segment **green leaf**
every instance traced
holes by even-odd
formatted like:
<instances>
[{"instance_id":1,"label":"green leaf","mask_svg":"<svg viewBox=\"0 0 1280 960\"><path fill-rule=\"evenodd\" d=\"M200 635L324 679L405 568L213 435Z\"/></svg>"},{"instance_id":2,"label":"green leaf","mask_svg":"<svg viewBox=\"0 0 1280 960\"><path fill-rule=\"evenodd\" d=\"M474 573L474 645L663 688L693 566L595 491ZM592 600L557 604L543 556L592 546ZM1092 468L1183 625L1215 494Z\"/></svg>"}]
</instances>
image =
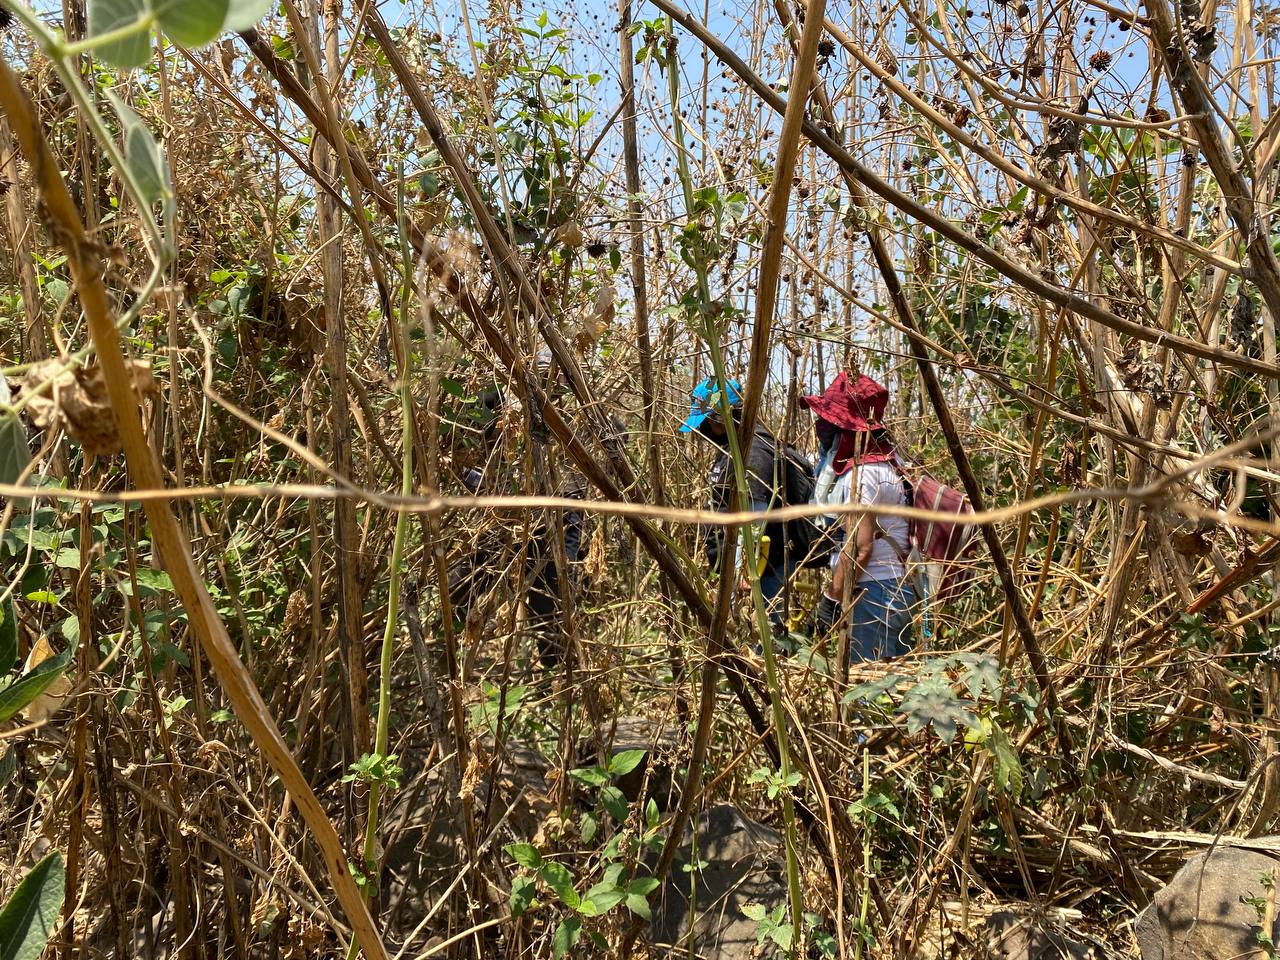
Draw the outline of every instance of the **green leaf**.
<instances>
[{"instance_id":1,"label":"green leaf","mask_svg":"<svg viewBox=\"0 0 1280 960\"><path fill-rule=\"evenodd\" d=\"M625 890L619 889L610 883L601 883L593 887L582 901L579 907L579 912L584 916L592 917L602 915L624 900L627 894Z\"/></svg>"},{"instance_id":2,"label":"green leaf","mask_svg":"<svg viewBox=\"0 0 1280 960\"><path fill-rule=\"evenodd\" d=\"M138 188L143 204L148 207L169 193L168 174L161 150L151 132L129 106L113 90L104 91L121 121L124 137L125 163Z\"/></svg>"},{"instance_id":3,"label":"green leaf","mask_svg":"<svg viewBox=\"0 0 1280 960\"><path fill-rule=\"evenodd\" d=\"M769 937L784 951L790 951L794 934L792 924L779 924L773 927L769 932Z\"/></svg>"},{"instance_id":4,"label":"green leaf","mask_svg":"<svg viewBox=\"0 0 1280 960\"><path fill-rule=\"evenodd\" d=\"M591 767L589 768L578 768L570 771L570 776L579 781L592 786L602 786L608 783L608 773L603 769L599 767Z\"/></svg>"},{"instance_id":5,"label":"green leaf","mask_svg":"<svg viewBox=\"0 0 1280 960\"><path fill-rule=\"evenodd\" d=\"M256 25L271 9L274 4L275 0L230 0L224 24L224 30L238 32L247 30Z\"/></svg>"},{"instance_id":6,"label":"green leaf","mask_svg":"<svg viewBox=\"0 0 1280 960\"><path fill-rule=\"evenodd\" d=\"M625 903L630 912L647 920L651 919L651 910L647 898L638 894L632 893L627 895Z\"/></svg>"},{"instance_id":7,"label":"green leaf","mask_svg":"<svg viewBox=\"0 0 1280 960\"><path fill-rule=\"evenodd\" d=\"M61 854L55 851L40 861L19 884L0 914L0 956L6 960L35 960L43 954L46 945L56 928L64 897L65 875Z\"/></svg>"},{"instance_id":8,"label":"green leaf","mask_svg":"<svg viewBox=\"0 0 1280 960\"><path fill-rule=\"evenodd\" d=\"M747 918L759 923L763 921L767 915L766 907L760 904L752 903L742 906L741 911Z\"/></svg>"},{"instance_id":9,"label":"green leaf","mask_svg":"<svg viewBox=\"0 0 1280 960\"><path fill-rule=\"evenodd\" d=\"M624 794L617 787L607 786L601 792L601 801L607 812L617 821L621 823L627 819L628 811L628 805Z\"/></svg>"},{"instance_id":10,"label":"green leaf","mask_svg":"<svg viewBox=\"0 0 1280 960\"><path fill-rule=\"evenodd\" d=\"M66 300L69 293L69 286L66 281L55 277L44 282L42 286L43 291L53 300L55 304L60 305Z\"/></svg>"},{"instance_id":11,"label":"green leaf","mask_svg":"<svg viewBox=\"0 0 1280 960\"><path fill-rule=\"evenodd\" d=\"M173 592L174 587L170 577L166 572L149 568L139 568L136 572L137 579L140 586L159 592L164 591Z\"/></svg>"},{"instance_id":12,"label":"green leaf","mask_svg":"<svg viewBox=\"0 0 1280 960\"><path fill-rule=\"evenodd\" d=\"M609 760L609 773L614 776L623 776L633 771L643 760L647 752L644 748L619 752Z\"/></svg>"},{"instance_id":13,"label":"green leaf","mask_svg":"<svg viewBox=\"0 0 1280 960\"><path fill-rule=\"evenodd\" d=\"M17 661L18 653L18 630L16 610L11 596L0 608L0 655L0 674L6 673L13 668Z\"/></svg>"},{"instance_id":14,"label":"green leaf","mask_svg":"<svg viewBox=\"0 0 1280 960\"><path fill-rule=\"evenodd\" d=\"M999 663L997 658L989 654L978 654L961 658L965 668L961 679L972 698L980 699L986 691L996 703L1000 702L1002 690Z\"/></svg>"},{"instance_id":15,"label":"green leaf","mask_svg":"<svg viewBox=\"0 0 1280 960\"><path fill-rule=\"evenodd\" d=\"M1023 787L1023 772L1017 752L1002 729L994 723L985 745L994 758L994 777L997 788L1002 791L1007 791L1016 802L1020 797Z\"/></svg>"},{"instance_id":16,"label":"green leaf","mask_svg":"<svg viewBox=\"0 0 1280 960\"><path fill-rule=\"evenodd\" d=\"M536 882L533 877L526 875L518 875L513 879L511 892L509 900L509 906L512 917L518 917L526 911L535 899L536 887Z\"/></svg>"},{"instance_id":17,"label":"green leaf","mask_svg":"<svg viewBox=\"0 0 1280 960\"><path fill-rule=\"evenodd\" d=\"M874 701L884 694L895 688L902 679L899 675L889 674L880 678L857 685L848 691L841 700L845 703L854 703L860 700Z\"/></svg>"},{"instance_id":18,"label":"green leaf","mask_svg":"<svg viewBox=\"0 0 1280 960\"><path fill-rule=\"evenodd\" d=\"M155 7L155 13L161 28L172 40L183 46L194 49L207 45L217 38L222 31L229 7L229 0L157 0Z\"/></svg>"},{"instance_id":19,"label":"green leaf","mask_svg":"<svg viewBox=\"0 0 1280 960\"><path fill-rule=\"evenodd\" d=\"M646 896L657 890L660 884L659 879L652 877L646 877L633 880L627 885L628 892Z\"/></svg>"},{"instance_id":20,"label":"green leaf","mask_svg":"<svg viewBox=\"0 0 1280 960\"><path fill-rule=\"evenodd\" d=\"M70 546L58 551L54 558L54 565L61 569L80 570L80 550L78 547Z\"/></svg>"},{"instance_id":21,"label":"green leaf","mask_svg":"<svg viewBox=\"0 0 1280 960\"><path fill-rule=\"evenodd\" d=\"M944 743L949 743L954 737L960 724L973 726L978 722L969 709L973 704L956 696L948 683L938 677L931 677L915 685L904 697L897 711L906 717L908 731L912 736L931 724L935 732Z\"/></svg>"},{"instance_id":22,"label":"green leaf","mask_svg":"<svg viewBox=\"0 0 1280 960\"><path fill-rule=\"evenodd\" d=\"M23 471L30 462L30 451L25 429L17 415L9 413L0 413L0 484L15 484ZM12 400L9 388L4 378L0 375L0 404L8 406Z\"/></svg>"},{"instance_id":23,"label":"green leaf","mask_svg":"<svg viewBox=\"0 0 1280 960\"><path fill-rule=\"evenodd\" d=\"M504 846L504 851L518 864L529 869L537 869L542 865L543 859L536 847L527 843L516 843Z\"/></svg>"},{"instance_id":24,"label":"green leaf","mask_svg":"<svg viewBox=\"0 0 1280 960\"><path fill-rule=\"evenodd\" d=\"M0 723L4 723L11 719L43 693L63 672L71 661L72 651L68 650L56 656L48 659L23 676L0 687ZM8 960L8 955L0 952L0 956Z\"/></svg>"},{"instance_id":25,"label":"green leaf","mask_svg":"<svg viewBox=\"0 0 1280 960\"><path fill-rule=\"evenodd\" d=\"M80 636L80 627L78 617L73 615L66 618L59 623L59 631L72 647L78 646Z\"/></svg>"},{"instance_id":26,"label":"green leaf","mask_svg":"<svg viewBox=\"0 0 1280 960\"><path fill-rule=\"evenodd\" d=\"M149 0L88 0L87 11L87 37L92 38L132 25L150 16L151 12ZM111 65L122 68L131 68L143 65L151 58L151 34L149 29L140 29L135 33L94 47L95 55Z\"/></svg>"},{"instance_id":27,"label":"green leaf","mask_svg":"<svg viewBox=\"0 0 1280 960\"><path fill-rule=\"evenodd\" d=\"M569 951L576 943L580 937L582 930L581 921L576 917L571 916L565 918L554 932L552 944L553 948L553 956L557 960L567 955Z\"/></svg>"},{"instance_id":28,"label":"green leaf","mask_svg":"<svg viewBox=\"0 0 1280 960\"><path fill-rule=\"evenodd\" d=\"M574 887L574 878L568 869L559 863L551 862L546 862L538 869L538 875L556 894L561 901L571 909L576 910L580 907L581 901Z\"/></svg>"}]
</instances>

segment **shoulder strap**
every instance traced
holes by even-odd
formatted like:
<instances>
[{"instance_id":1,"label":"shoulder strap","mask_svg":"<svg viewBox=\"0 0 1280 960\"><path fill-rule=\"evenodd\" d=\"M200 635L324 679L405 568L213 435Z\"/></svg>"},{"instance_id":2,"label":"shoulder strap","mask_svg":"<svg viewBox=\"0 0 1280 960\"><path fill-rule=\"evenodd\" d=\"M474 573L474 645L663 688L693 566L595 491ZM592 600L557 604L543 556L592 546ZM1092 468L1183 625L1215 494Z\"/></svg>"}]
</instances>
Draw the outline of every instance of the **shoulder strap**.
<instances>
[{"instance_id":1,"label":"shoulder strap","mask_svg":"<svg viewBox=\"0 0 1280 960\"><path fill-rule=\"evenodd\" d=\"M909 550L901 545L894 537L890 535L881 522L880 518L877 514L874 518L875 529L876 538L885 540L894 550L900 562L906 567L909 559ZM907 490L908 481L900 460L895 454L894 459L888 462L892 463L899 474L899 478L902 488L902 500L906 502L909 498Z\"/></svg>"}]
</instances>

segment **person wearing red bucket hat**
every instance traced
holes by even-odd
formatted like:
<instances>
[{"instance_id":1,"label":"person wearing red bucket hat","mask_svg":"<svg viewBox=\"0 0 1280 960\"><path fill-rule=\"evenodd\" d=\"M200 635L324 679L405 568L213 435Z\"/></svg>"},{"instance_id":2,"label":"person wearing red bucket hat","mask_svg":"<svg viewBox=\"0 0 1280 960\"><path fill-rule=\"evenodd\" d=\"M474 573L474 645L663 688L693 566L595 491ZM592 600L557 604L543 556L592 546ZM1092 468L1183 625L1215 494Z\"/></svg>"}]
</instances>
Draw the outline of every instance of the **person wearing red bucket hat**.
<instances>
[{"instance_id":1,"label":"person wearing red bucket hat","mask_svg":"<svg viewBox=\"0 0 1280 960\"><path fill-rule=\"evenodd\" d=\"M852 597L849 621L849 659L863 661L899 656L909 651L917 594L907 574L906 560L910 547L908 522L903 518L849 515L843 524L830 514L839 548L832 550L832 577L814 616L819 631L828 632L839 619L846 594ZM889 395L886 387L865 374L852 379L843 371L822 394L800 398L800 405L814 413L819 450L819 466L814 498L817 503L833 506L851 502L869 505L902 505L910 502L893 444L883 421Z\"/></svg>"}]
</instances>

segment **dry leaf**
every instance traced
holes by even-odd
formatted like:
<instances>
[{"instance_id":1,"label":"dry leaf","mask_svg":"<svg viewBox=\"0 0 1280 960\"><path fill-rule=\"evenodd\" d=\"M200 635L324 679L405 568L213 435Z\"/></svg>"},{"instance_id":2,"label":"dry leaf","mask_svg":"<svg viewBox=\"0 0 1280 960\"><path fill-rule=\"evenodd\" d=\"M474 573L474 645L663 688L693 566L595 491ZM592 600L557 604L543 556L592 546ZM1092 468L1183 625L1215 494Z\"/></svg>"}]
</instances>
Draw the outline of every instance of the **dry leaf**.
<instances>
[{"instance_id":1,"label":"dry leaf","mask_svg":"<svg viewBox=\"0 0 1280 960\"><path fill-rule=\"evenodd\" d=\"M482 780L488 764L488 757L480 744L474 744L472 753L462 779L458 795L459 799L466 800L473 798Z\"/></svg>"},{"instance_id":2,"label":"dry leaf","mask_svg":"<svg viewBox=\"0 0 1280 960\"><path fill-rule=\"evenodd\" d=\"M606 281L601 288L591 313L584 318L577 340L579 349L584 350L597 342L614 320L616 291L612 283Z\"/></svg>"},{"instance_id":3,"label":"dry leaf","mask_svg":"<svg viewBox=\"0 0 1280 960\"><path fill-rule=\"evenodd\" d=\"M81 367L69 372L61 360L49 360L34 365L27 371L23 390L31 395L28 405L33 421L41 428L57 427L66 431L91 456L105 456L119 451L121 446L116 422L100 366ZM126 360L138 399L158 394L159 389L153 377L149 361Z\"/></svg>"},{"instance_id":4,"label":"dry leaf","mask_svg":"<svg viewBox=\"0 0 1280 960\"><path fill-rule=\"evenodd\" d=\"M220 753L229 755L231 752L224 742L216 738L203 742L196 752L196 758L211 768L214 766L213 760L216 755Z\"/></svg>"},{"instance_id":5,"label":"dry leaf","mask_svg":"<svg viewBox=\"0 0 1280 960\"><path fill-rule=\"evenodd\" d=\"M1212 550L1212 541L1206 536L1206 532L1201 530L1195 530L1187 532L1174 534L1170 539L1176 552L1187 557L1204 557Z\"/></svg>"},{"instance_id":6,"label":"dry leaf","mask_svg":"<svg viewBox=\"0 0 1280 960\"><path fill-rule=\"evenodd\" d=\"M581 228L575 220L569 220L556 229L553 235L553 240L557 243L572 249L576 249L582 245L584 238Z\"/></svg>"},{"instance_id":7,"label":"dry leaf","mask_svg":"<svg viewBox=\"0 0 1280 960\"><path fill-rule=\"evenodd\" d=\"M46 721L60 709L71 691L71 681L64 672L43 692L23 710L23 715L29 723L40 723ZM23 671L24 676L45 661L53 657L55 653L46 636L42 635L33 646L26 660Z\"/></svg>"},{"instance_id":8,"label":"dry leaf","mask_svg":"<svg viewBox=\"0 0 1280 960\"><path fill-rule=\"evenodd\" d=\"M588 551L583 572L592 583L596 583L603 579L607 571L607 546L604 523L597 523Z\"/></svg>"}]
</instances>

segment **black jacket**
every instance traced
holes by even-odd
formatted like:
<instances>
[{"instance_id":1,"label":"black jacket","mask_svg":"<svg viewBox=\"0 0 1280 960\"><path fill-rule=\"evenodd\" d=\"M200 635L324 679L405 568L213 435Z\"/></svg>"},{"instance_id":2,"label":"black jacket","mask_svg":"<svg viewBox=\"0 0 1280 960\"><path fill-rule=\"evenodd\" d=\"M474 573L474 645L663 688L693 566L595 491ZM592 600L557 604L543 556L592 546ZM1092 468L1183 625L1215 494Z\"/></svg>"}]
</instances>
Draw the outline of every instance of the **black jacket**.
<instances>
[{"instance_id":1,"label":"black jacket","mask_svg":"<svg viewBox=\"0 0 1280 960\"><path fill-rule=\"evenodd\" d=\"M777 441L765 427L757 427L746 465L746 474L749 502L739 504L739 510L761 510L781 506L785 501L785 477L784 466L778 454ZM710 506L718 512L728 512L737 485L732 457L727 447L721 447L709 475L711 485ZM786 533L784 523L770 522L765 525L763 534L771 539L767 567L780 570L784 562ZM720 547L723 541L724 527L704 527L702 535L709 561L717 569L720 564Z\"/></svg>"}]
</instances>

